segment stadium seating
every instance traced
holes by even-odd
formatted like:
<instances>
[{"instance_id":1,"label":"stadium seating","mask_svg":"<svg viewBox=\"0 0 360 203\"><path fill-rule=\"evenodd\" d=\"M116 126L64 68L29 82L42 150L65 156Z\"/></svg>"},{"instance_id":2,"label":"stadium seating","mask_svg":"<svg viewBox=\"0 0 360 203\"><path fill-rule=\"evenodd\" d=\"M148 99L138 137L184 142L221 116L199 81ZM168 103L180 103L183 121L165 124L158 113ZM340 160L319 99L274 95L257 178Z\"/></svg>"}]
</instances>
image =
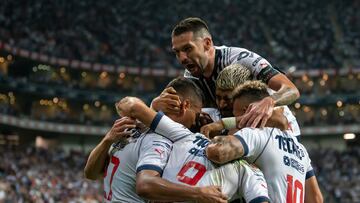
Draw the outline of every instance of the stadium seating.
<instances>
[{"instance_id":1,"label":"stadium seating","mask_svg":"<svg viewBox=\"0 0 360 203\"><path fill-rule=\"evenodd\" d=\"M65 3L54 1L50 2L30 0L31 1L3 1L0 10L0 37L11 45L20 48L62 58L109 64L146 67L158 67L162 68L179 67L171 51L170 42L171 29L180 19L190 16L199 16L207 21L213 34L214 40L217 45L238 46L248 48L264 56L277 65L283 67L295 66L300 69L329 68L340 68L344 66L359 66L360 34L360 27L355 25L359 20L358 10L360 5L358 1L341 1L335 2L306 0L302 1L275 0L260 2L251 0L239 1L208 1L201 3L197 1L190 1L184 2L179 0L168 2L157 0L149 2L143 1L110 1L102 2L94 0L87 1L83 0Z\"/></svg>"}]
</instances>

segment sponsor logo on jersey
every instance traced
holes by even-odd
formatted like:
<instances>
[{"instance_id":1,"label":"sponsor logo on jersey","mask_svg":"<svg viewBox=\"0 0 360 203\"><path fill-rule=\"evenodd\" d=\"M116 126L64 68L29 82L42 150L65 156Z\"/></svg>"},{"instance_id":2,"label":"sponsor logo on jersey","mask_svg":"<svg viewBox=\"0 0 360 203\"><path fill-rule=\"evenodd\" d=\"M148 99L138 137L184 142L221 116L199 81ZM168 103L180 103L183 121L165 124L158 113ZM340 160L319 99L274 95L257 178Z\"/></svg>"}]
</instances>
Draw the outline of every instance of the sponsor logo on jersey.
<instances>
[{"instance_id":1,"label":"sponsor logo on jersey","mask_svg":"<svg viewBox=\"0 0 360 203\"><path fill-rule=\"evenodd\" d=\"M300 173L303 174L305 173L305 169L303 164L300 163L296 160L285 155L284 157L283 155L283 161L285 165L291 167L295 169Z\"/></svg>"},{"instance_id":2,"label":"sponsor logo on jersey","mask_svg":"<svg viewBox=\"0 0 360 203\"><path fill-rule=\"evenodd\" d=\"M305 154L302 148L299 147L291 137L285 137L280 135L276 135L275 139L278 141L278 145L279 149L287 153L295 155L298 159L302 160L302 159L305 155Z\"/></svg>"},{"instance_id":3,"label":"sponsor logo on jersey","mask_svg":"<svg viewBox=\"0 0 360 203\"><path fill-rule=\"evenodd\" d=\"M254 66L255 67L261 59L263 59L261 56L257 58L256 58L254 62L253 61L252 66Z\"/></svg>"},{"instance_id":4,"label":"sponsor logo on jersey","mask_svg":"<svg viewBox=\"0 0 360 203\"><path fill-rule=\"evenodd\" d=\"M237 61L239 61L249 56L250 54L251 53L247 51L243 51L241 52L240 52L237 58Z\"/></svg>"},{"instance_id":5,"label":"sponsor logo on jersey","mask_svg":"<svg viewBox=\"0 0 360 203\"><path fill-rule=\"evenodd\" d=\"M164 154L164 150L163 150L159 148L155 148L155 150L154 148L155 152L159 153L160 157L163 158Z\"/></svg>"},{"instance_id":6,"label":"sponsor logo on jersey","mask_svg":"<svg viewBox=\"0 0 360 203\"><path fill-rule=\"evenodd\" d=\"M188 152L193 155L198 156L205 156L205 148L209 143L210 141L206 138L203 137L199 135L198 135L194 138L196 139L192 142L197 146L192 148L188 151Z\"/></svg>"}]
</instances>

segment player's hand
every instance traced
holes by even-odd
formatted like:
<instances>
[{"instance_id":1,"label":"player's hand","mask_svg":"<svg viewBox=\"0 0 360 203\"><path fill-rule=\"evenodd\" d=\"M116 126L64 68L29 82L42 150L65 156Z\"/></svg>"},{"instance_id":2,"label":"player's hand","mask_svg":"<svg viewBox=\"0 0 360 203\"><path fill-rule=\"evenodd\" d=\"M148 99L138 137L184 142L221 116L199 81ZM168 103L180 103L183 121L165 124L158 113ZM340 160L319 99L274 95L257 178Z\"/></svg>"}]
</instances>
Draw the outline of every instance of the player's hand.
<instances>
[{"instance_id":1,"label":"player's hand","mask_svg":"<svg viewBox=\"0 0 360 203\"><path fill-rule=\"evenodd\" d=\"M251 103L248 107L244 115L236 118L239 122L238 124L238 128L249 127L254 127L252 128L259 127L264 127L267 121L270 117L272 115L275 103L274 99L268 96L261 100L257 102Z\"/></svg>"},{"instance_id":2,"label":"player's hand","mask_svg":"<svg viewBox=\"0 0 360 203\"><path fill-rule=\"evenodd\" d=\"M205 112L201 112L199 115L198 121L201 127L202 126L203 126L214 122L209 114Z\"/></svg>"},{"instance_id":3,"label":"player's hand","mask_svg":"<svg viewBox=\"0 0 360 203\"><path fill-rule=\"evenodd\" d=\"M219 186L208 186L204 187L200 187L200 195L197 199L196 202L199 203L210 203L208 202L217 203L224 203L228 202L227 199L226 195L222 194L221 189Z\"/></svg>"},{"instance_id":4,"label":"player's hand","mask_svg":"<svg viewBox=\"0 0 360 203\"><path fill-rule=\"evenodd\" d=\"M115 107L117 112L120 117L124 117L126 116L131 117L132 110L134 110L133 107L136 103L142 103L144 102L140 99L135 97L131 97L127 96L115 104Z\"/></svg>"},{"instance_id":5,"label":"player's hand","mask_svg":"<svg viewBox=\"0 0 360 203\"><path fill-rule=\"evenodd\" d=\"M120 140L126 138L130 136L132 132L130 131L124 131L127 129L131 129L136 127L136 122L135 120L128 117L123 117L121 118L116 120L114 123L112 127L106 135L105 134L104 140L108 141L112 143L118 142Z\"/></svg>"},{"instance_id":6,"label":"player's hand","mask_svg":"<svg viewBox=\"0 0 360 203\"><path fill-rule=\"evenodd\" d=\"M165 89L164 90L158 97L157 97L153 100L150 107L156 111L162 111L166 114L170 113L171 114L179 114L180 112L180 107L181 103L180 98L177 94L175 89L173 87L169 87Z\"/></svg>"},{"instance_id":7,"label":"player's hand","mask_svg":"<svg viewBox=\"0 0 360 203\"><path fill-rule=\"evenodd\" d=\"M223 125L222 121L218 121L216 122L215 122L202 126L200 130L200 133L205 135L206 137L211 138L215 136L216 134L214 136L214 132L217 133L218 133L222 130L224 129L224 125Z\"/></svg>"}]
</instances>

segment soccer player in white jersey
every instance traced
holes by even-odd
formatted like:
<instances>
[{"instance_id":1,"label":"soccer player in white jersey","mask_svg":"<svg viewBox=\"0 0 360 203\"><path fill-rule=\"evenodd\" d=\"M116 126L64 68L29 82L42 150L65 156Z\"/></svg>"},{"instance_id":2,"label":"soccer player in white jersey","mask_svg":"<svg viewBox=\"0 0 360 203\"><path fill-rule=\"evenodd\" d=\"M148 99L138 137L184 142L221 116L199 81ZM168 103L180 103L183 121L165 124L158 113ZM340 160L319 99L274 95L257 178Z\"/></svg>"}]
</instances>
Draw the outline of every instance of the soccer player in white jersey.
<instances>
[{"instance_id":1,"label":"soccer player in white jersey","mask_svg":"<svg viewBox=\"0 0 360 203\"><path fill-rule=\"evenodd\" d=\"M173 149L170 156L169 161L164 170L163 177L174 182L192 185L197 185L218 184L222 186L222 191L226 194L233 198L239 197L236 195L243 195L247 202L258 202L269 201L263 191L267 185L261 178L260 172L255 169L250 168L244 163L233 163L214 170L214 166L206 157L204 153L205 148L209 142L207 138L199 133L195 134L185 128L193 128L196 118L196 114L200 112L202 106L200 99L190 101L186 99L182 103L181 115L175 114L167 114L171 119L161 114L157 114L146 106L143 102L135 98L125 98L118 103L118 108L122 111L123 115L130 116L138 119L148 126L151 122L152 129L156 132L165 136L174 141ZM181 98L188 90L175 87L176 91L180 94ZM178 80L191 81L184 79L175 79ZM175 123L174 121L184 124L182 125ZM251 175L255 173L255 176Z\"/></svg>"},{"instance_id":2,"label":"soccer player in white jersey","mask_svg":"<svg viewBox=\"0 0 360 203\"><path fill-rule=\"evenodd\" d=\"M191 187L170 182L160 177L168 159L172 146L172 142L168 139L153 132L133 133L132 138L126 146L120 146L120 150L113 150L108 154L111 144L116 143L120 144L125 141L127 136L130 136L130 132L125 129L135 128L135 120L124 117L115 122L112 128L90 154L84 170L85 177L92 180L95 180L103 177L104 185L104 202L146 202L145 199L159 201L180 201L213 202L223 203L227 199L221 193L219 188L214 186L204 187ZM149 197L141 195L146 191L148 187L162 191L156 196Z\"/></svg>"},{"instance_id":3,"label":"soccer player in white jersey","mask_svg":"<svg viewBox=\"0 0 360 203\"><path fill-rule=\"evenodd\" d=\"M304 146L297 141L292 131L282 131L276 128L266 127L262 129L252 128L244 128L232 135L226 136L218 136L214 138L212 143L207 147L206 152L209 159L219 164L234 160L241 158L246 160L251 164L256 164L264 173L268 185L271 202L284 203L315 203L322 202L322 196L315 176L312 168L309 156ZM233 96L234 102L234 107L233 112L235 116L242 116L250 103L257 101L269 95L267 90L267 86L259 81L248 81L236 89Z\"/></svg>"},{"instance_id":4,"label":"soccer player in white jersey","mask_svg":"<svg viewBox=\"0 0 360 203\"><path fill-rule=\"evenodd\" d=\"M238 63L251 70L254 79L261 80L267 84L272 89L277 91L270 96L266 97L259 101L251 104L247 113L242 118L239 124L243 126L256 127L259 122L261 127L265 126L265 123L272 113L274 106L288 105L300 97L300 93L296 87L284 74L280 73L277 69L273 68L267 60L255 53L246 49L237 47L214 46L208 26L204 21L198 18L186 18L178 23L174 28L172 32L172 48L179 62L186 69L185 76L193 79L200 87L203 91L208 101L203 107L215 107L215 82L220 71L224 68L231 64ZM166 111L178 111L179 107L176 103L164 101L161 104L153 103L154 109Z\"/></svg>"}]
</instances>

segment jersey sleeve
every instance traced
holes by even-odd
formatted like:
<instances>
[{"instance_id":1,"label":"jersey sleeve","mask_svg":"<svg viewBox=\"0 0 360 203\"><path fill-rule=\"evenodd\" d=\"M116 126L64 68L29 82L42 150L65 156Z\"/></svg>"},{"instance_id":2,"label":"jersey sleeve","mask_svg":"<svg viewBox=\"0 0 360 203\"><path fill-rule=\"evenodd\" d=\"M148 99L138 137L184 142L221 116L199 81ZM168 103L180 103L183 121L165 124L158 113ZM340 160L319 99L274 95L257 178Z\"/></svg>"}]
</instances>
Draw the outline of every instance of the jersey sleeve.
<instances>
[{"instance_id":1,"label":"jersey sleeve","mask_svg":"<svg viewBox=\"0 0 360 203\"><path fill-rule=\"evenodd\" d=\"M304 179L308 180L307 179L312 177L315 176L314 170L311 164L311 160L309 157L309 162L306 172L306 178Z\"/></svg>"},{"instance_id":2,"label":"jersey sleeve","mask_svg":"<svg viewBox=\"0 0 360 203\"><path fill-rule=\"evenodd\" d=\"M136 167L136 171L137 173L143 170L153 170L159 172L159 174L162 174L163 170L164 169L170 155L170 154L172 147L172 142L169 140L159 135L156 134L152 135L146 135L142 141L141 146L139 150L139 158Z\"/></svg>"},{"instance_id":3,"label":"jersey sleeve","mask_svg":"<svg viewBox=\"0 0 360 203\"><path fill-rule=\"evenodd\" d=\"M296 118L288 107L289 106L281 106L284 108L284 112L283 113L286 118L287 118L288 124L288 128L289 128L288 130L292 132L294 136L300 136L301 133L298 122L297 122Z\"/></svg>"},{"instance_id":4,"label":"jersey sleeve","mask_svg":"<svg viewBox=\"0 0 360 203\"><path fill-rule=\"evenodd\" d=\"M151 124L150 129L159 134L169 139L173 142L175 142L193 133L188 129L184 126L172 120L161 112L158 112Z\"/></svg>"},{"instance_id":5,"label":"jersey sleeve","mask_svg":"<svg viewBox=\"0 0 360 203\"><path fill-rule=\"evenodd\" d=\"M244 66L249 69L254 77L254 79L263 81L267 84L270 79L274 76L280 73L277 69L273 68L272 66L267 60L256 53L242 48L233 48L230 60L232 63L238 63Z\"/></svg>"},{"instance_id":6,"label":"jersey sleeve","mask_svg":"<svg viewBox=\"0 0 360 203\"><path fill-rule=\"evenodd\" d=\"M243 128L234 134L234 135L241 143L243 145L244 153L243 157L250 158L248 159L254 160L260 155L266 145L267 139L269 137L260 135L261 132L259 130L252 128Z\"/></svg>"}]
</instances>

